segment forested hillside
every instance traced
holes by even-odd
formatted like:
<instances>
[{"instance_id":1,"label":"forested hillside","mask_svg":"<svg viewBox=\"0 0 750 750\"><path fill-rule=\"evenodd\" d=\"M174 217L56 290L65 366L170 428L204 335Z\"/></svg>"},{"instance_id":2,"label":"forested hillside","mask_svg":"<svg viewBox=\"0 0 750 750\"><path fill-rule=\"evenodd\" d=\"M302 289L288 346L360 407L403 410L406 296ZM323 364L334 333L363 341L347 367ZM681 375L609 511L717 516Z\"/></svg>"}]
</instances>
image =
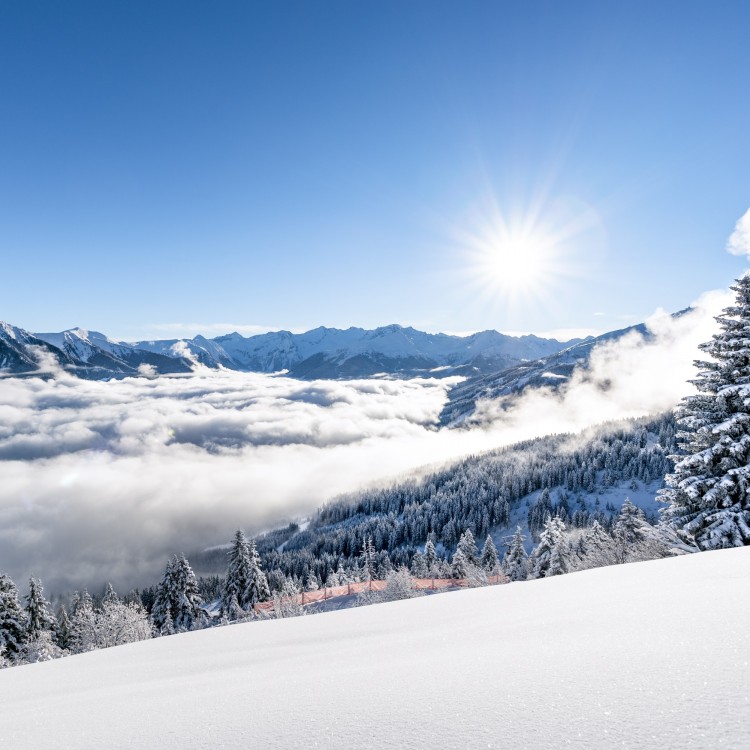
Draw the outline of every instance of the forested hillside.
<instances>
[{"instance_id":1,"label":"forested hillside","mask_svg":"<svg viewBox=\"0 0 750 750\"><path fill-rule=\"evenodd\" d=\"M439 556L448 559L466 528L480 541L490 534L502 552L517 524L527 533L527 549L535 543L548 516L559 516L568 527L587 528L596 520L605 528L610 528L626 496L631 497L653 523L657 520L656 494L672 464L667 456L675 451L675 424L672 415L606 425L577 436L563 435L549 436L467 458L417 479L341 497L322 507L304 530L296 523L257 539L264 569L307 580L311 573L321 582L329 580L332 573L357 567L366 540L371 538L381 571L411 563L412 557L431 538ZM194 559L201 571L224 571L227 551L221 549Z\"/></svg>"}]
</instances>

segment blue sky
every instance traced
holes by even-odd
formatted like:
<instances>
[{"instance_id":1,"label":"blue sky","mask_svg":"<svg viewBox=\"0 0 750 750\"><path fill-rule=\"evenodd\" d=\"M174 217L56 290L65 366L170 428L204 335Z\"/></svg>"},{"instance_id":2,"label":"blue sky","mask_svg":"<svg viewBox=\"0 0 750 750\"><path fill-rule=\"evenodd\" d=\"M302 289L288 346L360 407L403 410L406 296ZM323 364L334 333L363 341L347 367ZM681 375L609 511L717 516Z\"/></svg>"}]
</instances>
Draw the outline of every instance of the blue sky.
<instances>
[{"instance_id":1,"label":"blue sky","mask_svg":"<svg viewBox=\"0 0 750 750\"><path fill-rule=\"evenodd\" d=\"M613 329L642 318L658 307L680 310L705 290L727 286L747 263L723 251L734 224L750 205L749 5L742 2L668 3L535 2L209 3L4 2L0 7L0 253L4 279L0 317L31 330L57 330L78 325L127 339L254 329L365 326L396 322L435 331ZM481 236L499 215L515 226L534 215L537 228L575 227L540 280L524 296L487 275L467 237Z\"/></svg>"}]
</instances>

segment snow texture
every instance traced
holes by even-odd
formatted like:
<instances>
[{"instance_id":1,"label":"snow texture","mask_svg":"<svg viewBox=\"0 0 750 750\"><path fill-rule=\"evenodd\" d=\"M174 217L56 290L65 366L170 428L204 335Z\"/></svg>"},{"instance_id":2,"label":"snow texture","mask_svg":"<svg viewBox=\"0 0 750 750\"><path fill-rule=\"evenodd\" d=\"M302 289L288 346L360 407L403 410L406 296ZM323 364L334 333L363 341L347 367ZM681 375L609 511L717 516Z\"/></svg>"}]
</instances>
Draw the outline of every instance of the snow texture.
<instances>
[{"instance_id":1,"label":"snow texture","mask_svg":"<svg viewBox=\"0 0 750 750\"><path fill-rule=\"evenodd\" d=\"M158 639L60 660L0 671L3 742L14 748L245 748L249 747L402 748L675 748L750 747L750 629L750 548L739 548L599 569L554 578L458 592L312 616L231 626Z\"/></svg>"}]
</instances>

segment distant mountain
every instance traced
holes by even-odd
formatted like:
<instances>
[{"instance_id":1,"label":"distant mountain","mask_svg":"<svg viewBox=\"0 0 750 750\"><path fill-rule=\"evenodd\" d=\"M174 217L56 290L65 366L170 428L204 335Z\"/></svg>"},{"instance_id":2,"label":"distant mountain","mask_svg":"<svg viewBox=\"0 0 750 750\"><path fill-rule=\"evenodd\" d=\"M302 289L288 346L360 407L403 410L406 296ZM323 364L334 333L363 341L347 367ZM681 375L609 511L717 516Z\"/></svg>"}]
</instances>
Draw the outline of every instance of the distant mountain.
<instances>
[{"instance_id":1,"label":"distant mountain","mask_svg":"<svg viewBox=\"0 0 750 750\"><path fill-rule=\"evenodd\" d=\"M112 341L102 334L77 328L59 333L32 333L0 321L0 374L27 375L44 373L56 366L71 374L88 379L103 379L141 374L145 372L157 374L188 372L192 370L192 363L181 357L170 357L142 350L125 343Z\"/></svg>"},{"instance_id":2,"label":"distant mountain","mask_svg":"<svg viewBox=\"0 0 750 750\"><path fill-rule=\"evenodd\" d=\"M391 325L369 330L360 328L338 329L320 327L301 334L281 331L246 337L236 332L210 339L200 336L189 339L154 340L131 343L116 341L99 332L75 328L58 333L31 333L3 323L5 333L0 340L0 371L22 374L40 371L39 348L55 357L64 369L87 378L122 377L136 373L145 366L155 374L189 372L199 366L268 373L286 370L291 376L304 379L365 377L382 374L410 377L425 375L441 377L454 374L474 375L500 371L524 361L546 357L581 341L577 339L565 342L529 335L516 337L489 330L466 336L426 333L410 327Z\"/></svg>"},{"instance_id":3,"label":"distant mountain","mask_svg":"<svg viewBox=\"0 0 750 750\"><path fill-rule=\"evenodd\" d=\"M525 389L545 386L554 390L567 383L576 367L587 368L592 350L602 343L614 341L634 332L639 333L647 339L652 335L644 323L609 332L596 337L589 337L550 355L531 361L524 361L494 373L480 374L469 378L452 389L440 416L440 424L455 426L470 424L478 401L496 399L521 392ZM674 318L684 315L689 309L672 314Z\"/></svg>"},{"instance_id":4,"label":"distant mountain","mask_svg":"<svg viewBox=\"0 0 750 750\"><path fill-rule=\"evenodd\" d=\"M371 330L353 327L345 330L320 327L299 335L283 330L244 338L237 332L211 339L198 336L192 339L136 342L135 347L170 356L179 353L209 367L221 366L242 371L272 372L287 370L291 376L305 379L359 377L384 373L405 376L489 372L504 368L523 360L546 356L579 341L560 342L531 335L515 337L492 331L485 331L467 336L428 333L395 324ZM439 368L447 368L442 372L435 372Z\"/></svg>"}]
</instances>

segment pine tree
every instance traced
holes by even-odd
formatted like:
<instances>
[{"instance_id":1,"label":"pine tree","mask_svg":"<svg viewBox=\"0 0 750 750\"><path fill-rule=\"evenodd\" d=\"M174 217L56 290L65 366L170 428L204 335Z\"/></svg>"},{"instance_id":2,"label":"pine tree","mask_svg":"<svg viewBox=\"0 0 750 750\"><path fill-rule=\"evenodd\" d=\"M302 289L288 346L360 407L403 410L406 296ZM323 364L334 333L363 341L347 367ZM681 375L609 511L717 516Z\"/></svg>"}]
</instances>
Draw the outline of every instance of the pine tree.
<instances>
[{"instance_id":1,"label":"pine tree","mask_svg":"<svg viewBox=\"0 0 750 750\"><path fill-rule=\"evenodd\" d=\"M433 540L429 539L426 543L424 556L428 574L431 576L435 574L438 559Z\"/></svg>"},{"instance_id":2,"label":"pine tree","mask_svg":"<svg viewBox=\"0 0 750 750\"><path fill-rule=\"evenodd\" d=\"M195 575L188 561L184 555L179 555L174 558L172 568L174 600L172 611L175 630L193 630L202 613L201 599Z\"/></svg>"},{"instance_id":3,"label":"pine tree","mask_svg":"<svg viewBox=\"0 0 750 750\"><path fill-rule=\"evenodd\" d=\"M151 609L151 617L156 631L162 632L168 619L171 624L173 633L173 603L174 599L173 592L173 560L168 560L161 582L157 585L153 603Z\"/></svg>"},{"instance_id":4,"label":"pine tree","mask_svg":"<svg viewBox=\"0 0 750 750\"><path fill-rule=\"evenodd\" d=\"M250 547L243 531L237 530L229 554L229 562L225 579L224 588L222 593L221 608L223 614L227 616L235 600L238 607L243 610L247 608L247 595L251 572L251 564Z\"/></svg>"},{"instance_id":5,"label":"pine tree","mask_svg":"<svg viewBox=\"0 0 750 750\"><path fill-rule=\"evenodd\" d=\"M420 552L416 552L412 558L411 567L411 572L414 577L420 579L424 579L428 577L428 568L424 557Z\"/></svg>"},{"instance_id":6,"label":"pine tree","mask_svg":"<svg viewBox=\"0 0 750 750\"><path fill-rule=\"evenodd\" d=\"M164 576L157 589L152 608L151 617L157 631L162 632L169 619L175 632L187 631L194 628L196 621L200 618L201 606L201 597L198 589L197 580L187 559L182 555L175 555L166 565Z\"/></svg>"},{"instance_id":7,"label":"pine tree","mask_svg":"<svg viewBox=\"0 0 750 750\"><path fill-rule=\"evenodd\" d=\"M468 575L470 563L467 560L462 550L459 547L453 555L451 566L451 576L456 579L465 579Z\"/></svg>"},{"instance_id":8,"label":"pine tree","mask_svg":"<svg viewBox=\"0 0 750 750\"><path fill-rule=\"evenodd\" d=\"M488 534L483 547L481 558L481 565L486 572L492 575L496 574L497 572L499 561L497 549L490 535Z\"/></svg>"},{"instance_id":9,"label":"pine tree","mask_svg":"<svg viewBox=\"0 0 750 750\"><path fill-rule=\"evenodd\" d=\"M248 609L252 609L256 603L268 601L271 597L270 589L267 580L266 576L262 569L260 558L255 542L251 540L249 546L249 557L250 561L249 576L246 588L244 594L243 608Z\"/></svg>"},{"instance_id":10,"label":"pine tree","mask_svg":"<svg viewBox=\"0 0 750 750\"><path fill-rule=\"evenodd\" d=\"M18 592L12 580L0 572L0 657L6 656L12 660L20 653L26 638L25 616L18 599Z\"/></svg>"},{"instance_id":11,"label":"pine tree","mask_svg":"<svg viewBox=\"0 0 750 750\"><path fill-rule=\"evenodd\" d=\"M470 564L475 566L478 562L479 554L472 532L467 528L459 540L457 547L462 553L465 559Z\"/></svg>"},{"instance_id":12,"label":"pine tree","mask_svg":"<svg viewBox=\"0 0 750 750\"><path fill-rule=\"evenodd\" d=\"M73 604L73 613L71 619L69 641L69 650L73 653L83 653L98 648L96 615L94 611L92 598L85 589L80 595L76 594Z\"/></svg>"},{"instance_id":13,"label":"pine tree","mask_svg":"<svg viewBox=\"0 0 750 750\"><path fill-rule=\"evenodd\" d=\"M105 591L103 597L103 603L118 601L121 601L110 582L106 583Z\"/></svg>"},{"instance_id":14,"label":"pine tree","mask_svg":"<svg viewBox=\"0 0 750 750\"><path fill-rule=\"evenodd\" d=\"M539 544L531 554L531 578L547 577L567 572L567 562L563 547L565 526L559 518L555 517L548 520L541 533Z\"/></svg>"},{"instance_id":15,"label":"pine tree","mask_svg":"<svg viewBox=\"0 0 750 750\"><path fill-rule=\"evenodd\" d=\"M661 492L661 500L669 504L662 515L684 541L695 543L701 550L750 545L750 276L744 276L731 287L736 294L736 304L725 309L717 319L721 331L700 347L712 359L695 362L700 371L692 382L700 393L684 398L676 414L681 431L676 435L680 453L672 458L675 462L674 472L665 477L668 487Z\"/></svg>"},{"instance_id":16,"label":"pine tree","mask_svg":"<svg viewBox=\"0 0 750 750\"><path fill-rule=\"evenodd\" d=\"M525 580L528 576L528 556L524 546L525 537L522 535L520 526L517 526L516 530L505 554L503 561L503 572L513 581Z\"/></svg>"},{"instance_id":17,"label":"pine tree","mask_svg":"<svg viewBox=\"0 0 750 750\"><path fill-rule=\"evenodd\" d=\"M374 544L373 546L372 538L369 537L365 539L361 556L361 563L362 577L364 581L368 582L375 579L375 565L376 567Z\"/></svg>"},{"instance_id":18,"label":"pine tree","mask_svg":"<svg viewBox=\"0 0 750 750\"><path fill-rule=\"evenodd\" d=\"M61 649L66 650L69 648L70 629L71 626L69 616L64 605L61 607L57 617L56 632L56 642Z\"/></svg>"},{"instance_id":19,"label":"pine tree","mask_svg":"<svg viewBox=\"0 0 750 750\"><path fill-rule=\"evenodd\" d=\"M35 639L43 632L50 632L55 630L55 620L50 610L50 606L44 597L42 585L40 581L32 577L29 583L29 592L26 597L27 635L29 639Z\"/></svg>"}]
</instances>

